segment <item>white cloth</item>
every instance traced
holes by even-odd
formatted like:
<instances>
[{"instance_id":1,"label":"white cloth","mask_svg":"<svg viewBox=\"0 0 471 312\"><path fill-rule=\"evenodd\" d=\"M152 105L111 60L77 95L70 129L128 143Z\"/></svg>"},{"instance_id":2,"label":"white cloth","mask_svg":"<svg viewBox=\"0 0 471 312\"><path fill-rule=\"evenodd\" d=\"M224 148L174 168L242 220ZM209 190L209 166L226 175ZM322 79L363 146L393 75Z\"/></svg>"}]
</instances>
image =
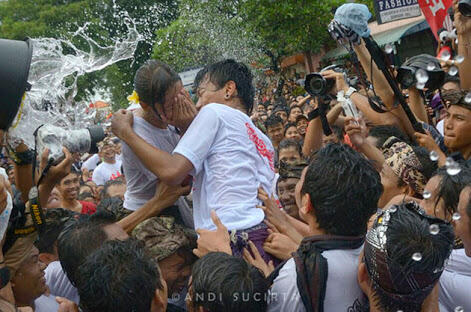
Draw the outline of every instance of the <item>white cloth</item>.
<instances>
[{"instance_id":1,"label":"white cloth","mask_svg":"<svg viewBox=\"0 0 471 312\"><path fill-rule=\"evenodd\" d=\"M53 312L58 311L59 307L59 305L56 300L54 295L45 296L47 295L42 295L34 301L35 307L34 311L37 312Z\"/></svg>"},{"instance_id":2,"label":"white cloth","mask_svg":"<svg viewBox=\"0 0 471 312\"><path fill-rule=\"evenodd\" d=\"M122 159L123 169L127 185L123 207L129 210L134 211L141 207L154 196L158 181L158 177L145 167L129 146L123 142L122 145ZM174 127L170 126L165 129L158 128L149 123L142 118L134 116L133 130L144 140L151 145L161 150L171 153L176 146L180 138ZM180 213L184 222L188 227L193 228L193 218L192 211L183 197L180 197L175 204L178 205Z\"/></svg>"},{"instance_id":3,"label":"white cloth","mask_svg":"<svg viewBox=\"0 0 471 312\"><path fill-rule=\"evenodd\" d=\"M96 168L93 172L92 180L95 184L99 185L103 185L108 181L116 178L120 176L121 174L121 161L117 160L116 160L114 164L110 164L105 162L103 162L99 165Z\"/></svg>"},{"instance_id":4,"label":"white cloth","mask_svg":"<svg viewBox=\"0 0 471 312\"><path fill-rule=\"evenodd\" d=\"M51 294L65 298L79 304L80 298L77 289L72 285L67 276L63 270L61 265L59 261L54 261L49 264L45 270L46 283L48 286Z\"/></svg>"},{"instance_id":5,"label":"white cloth","mask_svg":"<svg viewBox=\"0 0 471 312\"><path fill-rule=\"evenodd\" d=\"M359 256L364 246L353 250L331 250L325 251L321 254L327 259L328 267L328 275L326 285L326 291L324 303L324 312L353 311L360 311L358 308L365 305L364 296L358 284L357 279L358 264ZM297 279L296 266L293 258L291 258L285 264L275 279L271 288L270 301L267 312L306 312L297 285Z\"/></svg>"},{"instance_id":6,"label":"white cloth","mask_svg":"<svg viewBox=\"0 0 471 312\"><path fill-rule=\"evenodd\" d=\"M444 136L444 119L441 120L437 123L436 128L441 135Z\"/></svg>"},{"instance_id":7,"label":"white cloth","mask_svg":"<svg viewBox=\"0 0 471 312\"><path fill-rule=\"evenodd\" d=\"M182 155L190 161L195 169L190 173L194 176L193 193L193 210L195 227L210 230L216 230L210 216L211 210L215 210L224 225L230 230L240 230L249 228L261 223L264 217L263 211L255 206L259 204L257 197L257 187L262 186L266 192L270 192L275 178L274 165L274 149L269 139L254 125L249 117L240 111L225 105L212 103L203 107L179 142L174 152Z\"/></svg>"},{"instance_id":8,"label":"white cloth","mask_svg":"<svg viewBox=\"0 0 471 312\"><path fill-rule=\"evenodd\" d=\"M463 307L465 311L471 311L471 299L469 287L471 287L471 258L466 256L464 249L454 249L452 252L449 260L439 280L439 304L440 312L454 312L456 307L459 306Z\"/></svg>"},{"instance_id":9,"label":"white cloth","mask_svg":"<svg viewBox=\"0 0 471 312\"><path fill-rule=\"evenodd\" d=\"M94 154L84 162L83 163L81 168L84 169L84 168L90 171L90 170L94 170L97 167L100 160L100 158L98 154Z\"/></svg>"}]
</instances>

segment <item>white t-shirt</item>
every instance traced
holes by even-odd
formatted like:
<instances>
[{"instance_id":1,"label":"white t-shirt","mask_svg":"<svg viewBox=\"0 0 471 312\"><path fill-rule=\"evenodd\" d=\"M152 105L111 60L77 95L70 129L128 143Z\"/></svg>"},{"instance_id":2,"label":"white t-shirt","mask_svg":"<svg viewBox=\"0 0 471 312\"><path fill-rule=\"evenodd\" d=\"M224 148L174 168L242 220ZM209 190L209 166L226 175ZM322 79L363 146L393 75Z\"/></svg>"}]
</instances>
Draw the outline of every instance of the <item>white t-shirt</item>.
<instances>
[{"instance_id":1,"label":"white t-shirt","mask_svg":"<svg viewBox=\"0 0 471 312\"><path fill-rule=\"evenodd\" d=\"M454 249L452 252L448 262L439 280L439 304L440 312L454 312L456 307L459 306L463 307L465 311L471 311L471 294L470 290L471 284L471 258L466 256L464 249Z\"/></svg>"},{"instance_id":2,"label":"white t-shirt","mask_svg":"<svg viewBox=\"0 0 471 312\"><path fill-rule=\"evenodd\" d=\"M56 300L54 295L49 295L47 296L44 294L37 298L34 302L35 307L34 311L37 312L53 312L58 311L59 307L59 305Z\"/></svg>"},{"instance_id":3,"label":"white t-shirt","mask_svg":"<svg viewBox=\"0 0 471 312\"><path fill-rule=\"evenodd\" d=\"M121 174L121 161L117 160L116 160L114 164L111 164L104 162L97 166L95 170L93 172L92 180L95 184L99 185L103 185L108 181L116 178L120 176Z\"/></svg>"},{"instance_id":4,"label":"white t-shirt","mask_svg":"<svg viewBox=\"0 0 471 312\"><path fill-rule=\"evenodd\" d=\"M45 270L46 283L48 286L51 294L55 296L60 296L79 304L80 298L77 289L72 285L67 276L63 270L61 265L59 261L54 261L49 264Z\"/></svg>"},{"instance_id":5,"label":"white t-shirt","mask_svg":"<svg viewBox=\"0 0 471 312\"><path fill-rule=\"evenodd\" d=\"M154 196L158 181L158 177L145 167L129 146L123 142L122 145L122 161L124 174L126 178L127 187L124 197L124 207L129 210L135 211L141 207ZM170 126L165 129L158 128L149 123L142 118L134 116L133 131L148 143L153 146L166 152L171 153L177 144L180 138L174 127ZM176 203L178 206L184 222L189 227L193 228L193 216L190 208L182 196Z\"/></svg>"},{"instance_id":6,"label":"white t-shirt","mask_svg":"<svg viewBox=\"0 0 471 312\"><path fill-rule=\"evenodd\" d=\"M194 176L193 191L194 223L196 228L212 230L216 229L210 217L211 210L215 210L224 225L230 230L240 230L249 228L261 223L264 217L263 211L255 206L259 204L257 197L257 190L260 185L265 191L270 192L275 178L274 163L274 149L270 141L252 122L248 116L240 111L225 105L212 103L203 107L179 142L174 152L182 155L193 164L194 170L190 173Z\"/></svg>"},{"instance_id":7,"label":"white t-shirt","mask_svg":"<svg viewBox=\"0 0 471 312\"><path fill-rule=\"evenodd\" d=\"M331 250L325 251L321 254L327 259L328 265L328 275L326 285L326 291L324 303L324 311L327 312L361 311L357 308L365 306L365 301L364 296L358 284L357 279L358 264L359 256L364 246L353 250ZM297 279L296 266L293 258L290 258L285 264L275 279L271 288L270 297L270 301L267 312L304 312L306 311L297 286Z\"/></svg>"},{"instance_id":8,"label":"white t-shirt","mask_svg":"<svg viewBox=\"0 0 471 312\"><path fill-rule=\"evenodd\" d=\"M81 168L84 169L90 170L94 170L97 166L100 160L100 158L98 154L94 154L83 163Z\"/></svg>"}]
</instances>

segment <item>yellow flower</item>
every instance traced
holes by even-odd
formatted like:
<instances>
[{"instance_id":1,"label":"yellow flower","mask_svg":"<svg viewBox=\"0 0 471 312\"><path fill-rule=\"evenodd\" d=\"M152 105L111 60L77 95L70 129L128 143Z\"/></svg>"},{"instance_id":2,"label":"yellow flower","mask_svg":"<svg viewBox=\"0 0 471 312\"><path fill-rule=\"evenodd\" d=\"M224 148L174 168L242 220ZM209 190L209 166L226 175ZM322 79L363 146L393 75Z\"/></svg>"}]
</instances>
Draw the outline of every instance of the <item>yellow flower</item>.
<instances>
[{"instance_id":1,"label":"yellow flower","mask_svg":"<svg viewBox=\"0 0 471 312\"><path fill-rule=\"evenodd\" d=\"M139 97L136 91L134 90L132 94L127 97L127 100L130 102L137 104L139 104Z\"/></svg>"}]
</instances>

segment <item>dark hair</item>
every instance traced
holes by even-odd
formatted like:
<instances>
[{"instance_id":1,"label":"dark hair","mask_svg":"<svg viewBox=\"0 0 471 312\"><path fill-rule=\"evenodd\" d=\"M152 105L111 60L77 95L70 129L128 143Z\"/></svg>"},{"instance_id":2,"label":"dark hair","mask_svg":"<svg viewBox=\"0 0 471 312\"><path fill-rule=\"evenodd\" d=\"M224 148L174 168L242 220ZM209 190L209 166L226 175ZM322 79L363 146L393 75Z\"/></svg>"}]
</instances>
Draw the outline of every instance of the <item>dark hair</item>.
<instances>
[{"instance_id":1,"label":"dark hair","mask_svg":"<svg viewBox=\"0 0 471 312\"><path fill-rule=\"evenodd\" d=\"M253 108L254 103L255 89L252 82L253 80L253 76L249 68L244 64L231 59L227 59L222 61L209 65L204 76L217 87L220 89L224 87L227 82L233 81L236 85L238 95L247 111L249 115Z\"/></svg>"},{"instance_id":2,"label":"dark hair","mask_svg":"<svg viewBox=\"0 0 471 312\"><path fill-rule=\"evenodd\" d=\"M434 175L442 178L438 186L438 191L436 196L435 209L441 199L443 199L445 217L450 216L455 212L457 212L457 208L459 201L460 193L466 186L471 184L471 169L463 165L462 164L461 170L458 174L454 175L449 175L446 168L439 168Z\"/></svg>"},{"instance_id":3,"label":"dark hair","mask_svg":"<svg viewBox=\"0 0 471 312\"><path fill-rule=\"evenodd\" d=\"M377 138L378 141L375 147L382 148L383 144L391 137L393 136L397 138L401 141L411 145L412 143L404 133L398 128L394 126L390 125L381 125L371 128L368 135Z\"/></svg>"},{"instance_id":4,"label":"dark hair","mask_svg":"<svg viewBox=\"0 0 471 312\"><path fill-rule=\"evenodd\" d=\"M138 95L140 100L149 105L155 110L154 103L163 104L167 90L177 82L181 80L180 76L166 64L157 60L149 60L136 71L134 79L134 87Z\"/></svg>"},{"instance_id":5,"label":"dark hair","mask_svg":"<svg viewBox=\"0 0 471 312\"><path fill-rule=\"evenodd\" d=\"M79 194L77 199L80 200L85 200L87 198L94 198L93 194L90 192L83 192Z\"/></svg>"},{"instance_id":6,"label":"dark hair","mask_svg":"<svg viewBox=\"0 0 471 312\"><path fill-rule=\"evenodd\" d=\"M387 234L386 232L387 241L386 246L389 266L398 266L391 272L410 272L407 274L424 274L428 275L437 274L437 269L441 270L445 265L445 263L451 253L454 239L454 234L452 226L447 223L435 223L439 228L439 233L435 235L430 234L430 227L433 223L425 218L421 217L416 213L401 205L397 207L397 212L393 213L388 224ZM377 284L373 283L373 295L383 311L389 312L404 311L421 311L421 304L401 301L391 297L380 288ZM417 252L422 255L421 261L415 261L411 259L411 255Z\"/></svg>"},{"instance_id":7,"label":"dark hair","mask_svg":"<svg viewBox=\"0 0 471 312\"><path fill-rule=\"evenodd\" d=\"M119 197L107 197L100 201L100 202L97 206L97 211L106 211L109 213L113 214L114 217L116 221L118 221L122 219L128 215L131 211L127 210L123 207L123 200Z\"/></svg>"},{"instance_id":8,"label":"dark hair","mask_svg":"<svg viewBox=\"0 0 471 312\"><path fill-rule=\"evenodd\" d=\"M301 150L301 146L296 140L292 139L284 139L279 143L278 150L279 152L283 149L293 148L297 150L298 151L300 155L302 155Z\"/></svg>"},{"instance_id":9,"label":"dark hair","mask_svg":"<svg viewBox=\"0 0 471 312\"><path fill-rule=\"evenodd\" d=\"M279 124L283 125L283 121L282 121L281 117L278 116L272 113L267 119L265 122L265 126L268 131L268 127L271 127L276 126Z\"/></svg>"},{"instance_id":10,"label":"dark hair","mask_svg":"<svg viewBox=\"0 0 471 312\"><path fill-rule=\"evenodd\" d=\"M288 104L286 100L283 96L280 96L276 98L275 101L274 105L275 107L279 106L280 107L284 107L286 112L287 112L287 108Z\"/></svg>"},{"instance_id":11,"label":"dark hair","mask_svg":"<svg viewBox=\"0 0 471 312\"><path fill-rule=\"evenodd\" d=\"M304 115L301 115L297 116L296 120L296 124L298 124L301 120L305 120L308 121L308 118Z\"/></svg>"},{"instance_id":12,"label":"dark hair","mask_svg":"<svg viewBox=\"0 0 471 312\"><path fill-rule=\"evenodd\" d=\"M289 110L289 114L287 115L291 114L291 112L294 108L298 108L302 111L301 112L303 111L301 107L297 105L294 105L290 107Z\"/></svg>"},{"instance_id":13,"label":"dark hair","mask_svg":"<svg viewBox=\"0 0 471 312\"><path fill-rule=\"evenodd\" d=\"M340 127L336 125L332 125L330 126L333 133L337 138L339 141L343 142L344 140L344 133L343 128Z\"/></svg>"},{"instance_id":14,"label":"dark hair","mask_svg":"<svg viewBox=\"0 0 471 312\"><path fill-rule=\"evenodd\" d=\"M296 129L296 124L291 122L290 122L286 124L284 128L284 135L285 137L287 130L291 127L295 127Z\"/></svg>"},{"instance_id":15,"label":"dark hair","mask_svg":"<svg viewBox=\"0 0 471 312\"><path fill-rule=\"evenodd\" d=\"M101 197L102 199L111 197L108 194L108 189L112 186L121 185L125 184L123 180L119 178L111 180L108 180L106 183L105 181L104 187L102 193L103 191L103 196Z\"/></svg>"},{"instance_id":16,"label":"dark hair","mask_svg":"<svg viewBox=\"0 0 471 312\"><path fill-rule=\"evenodd\" d=\"M58 237L58 252L61 265L72 285L76 286L76 273L79 266L91 253L102 245L107 239L107 235L103 229L104 226L111 224L115 222L114 216L108 212L104 211L98 211L92 215L81 215L76 219L70 219L66 224L63 230Z\"/></svg>"},{"instance_id":17,"label":"dark hair","mask_svg":"<svg viewBox=\"0 0 471 312\"><path fill-rule=\"evenodd\" d=\"M434 175L438 167L437 162L431 160L430 157L430 152L426 149L424 147L418 146L412 146L413 151L416 156L420 162L421 166L420 172L423 174L427 181Z\"/></svg>"},{"instance_id":18,"label":"dark hair","mask_svg":"<svg viewBox=\"0 0 471 312\"><path fill-rule=\"evenodd\" d=\"M53 208L45 210L45 228L43 232L38 237L38 239L35 243L35 245L38 249L40 253L47 253L54 254L54 246L57 240L59 235L63 229L67 221L75 215L75 213L69 210L61 208Z\"/></svg>"},{"instance_id":19,"label":"dark hair","mask_svg":"<svg viewBox=\"0 0 471 312\"><path fill-rule=\"evenodd\" d=\"M130 239L123 241L115 240L106 242L98 249L90 255L86 259L78 268L77 281L77 287L80 298L80 306L86 312L112 311L117 312L125 311L146 312L150 311L153 298L157 289L162 289L161 277L156 263L147 256L142 245L136 240Z\"/></svg>"},{"instance_id":20,"label":"dark hair","mask_svg":"<svg viewBox=\"0 0 471 312\"><path fill-rule=\"evenodd\" d=\"M197 261L194 265L192 271L193 305L197 307L200 306L211 312L224 311L238 312L257 311L265 311L267 307L267 292L269 287L269 283L258 269L247 263L242 259L219 252L212 252Z\"/></svg>"},{"instance_id":21,"label":"dark hair","mask_svg":"<svg viewBox=\"0 0 471 312\"><path fill-rule=\"evenodd\" d=\"M303 194L309 194L314 214L319 225L327 234L353 236L361 235L366 233L368 220L377 211L377 204L383 190L379 174L368 160L348 146L341 144L329 144L319 150L308 167L302 189Z\"/></svg>"},{"instance_id":22,"label":"dark hair","mask_svg":"<svg viewBox=\"0 0 471 312\"><path fill-rule=\"evenodd\" d=\"M457 76L452 76L448 74L447 73L444 79L444 83L443 84L450 82L455 83L459 85L460 85L460 78Z\"/></svg>"}]
</instances>

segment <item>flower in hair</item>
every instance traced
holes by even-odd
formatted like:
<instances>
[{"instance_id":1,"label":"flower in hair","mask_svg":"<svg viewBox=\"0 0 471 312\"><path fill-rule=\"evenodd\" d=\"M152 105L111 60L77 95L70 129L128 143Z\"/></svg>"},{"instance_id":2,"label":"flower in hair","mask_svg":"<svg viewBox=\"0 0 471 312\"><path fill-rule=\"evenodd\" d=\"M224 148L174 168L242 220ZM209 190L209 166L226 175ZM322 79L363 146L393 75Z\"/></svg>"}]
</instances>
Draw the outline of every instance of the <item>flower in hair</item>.
<instances>
[{"instance_id":1,"label":"flower in hair","mask_svg":"<svg viewBox=\"0 0 471 312\"><path fill-rule=\"evenodd\" d=\"M132 94L127 97L127 100L130 102L137 104L139 104L139 97L136 91L134 90Z\"/></svg>"}]
</instances>

